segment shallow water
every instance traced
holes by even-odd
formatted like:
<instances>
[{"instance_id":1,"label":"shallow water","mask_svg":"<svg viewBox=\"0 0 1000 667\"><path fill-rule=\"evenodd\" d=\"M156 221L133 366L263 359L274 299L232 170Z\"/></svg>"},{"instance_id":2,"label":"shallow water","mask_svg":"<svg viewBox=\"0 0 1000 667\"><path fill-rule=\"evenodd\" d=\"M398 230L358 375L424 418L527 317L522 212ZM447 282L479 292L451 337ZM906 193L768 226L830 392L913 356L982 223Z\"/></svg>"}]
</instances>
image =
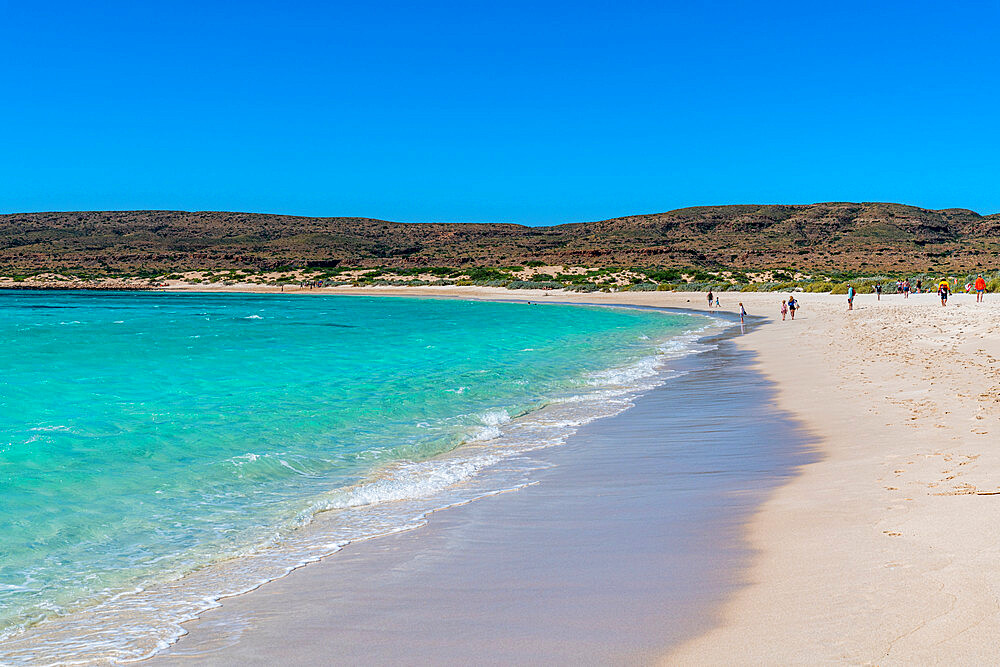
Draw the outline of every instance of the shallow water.
<instances>
[{"instance_id":1,"label":"shallow water","mask_svg":"<svg viewBox=\"0 0 1000 667\"><path fill-rule=\"evenodd\" d=\"M509 463L506 476L497 464L533 448L559 443L581 423L622 410L633 396L661 381L660 359L690 349L692 330L705 326L706 318L641 310L387 298L0 292L0 330L6 343L0 351L0 592L0 663L69 657L135 659L177 636L176 623L222 595L244 590L356 538L405 528L426 511L525 483L526 470ZM322 510L335 510L335 518L313 521Z\"/></svg>"}]
</instances>

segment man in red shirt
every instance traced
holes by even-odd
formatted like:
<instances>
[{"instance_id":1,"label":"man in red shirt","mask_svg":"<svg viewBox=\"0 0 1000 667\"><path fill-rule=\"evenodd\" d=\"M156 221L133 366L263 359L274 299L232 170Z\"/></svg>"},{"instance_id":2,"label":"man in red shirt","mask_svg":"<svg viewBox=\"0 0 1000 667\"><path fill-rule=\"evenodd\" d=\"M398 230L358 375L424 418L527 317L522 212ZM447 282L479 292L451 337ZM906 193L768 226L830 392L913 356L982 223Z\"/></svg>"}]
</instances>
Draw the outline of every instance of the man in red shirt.
<instances>
[{"instance_id":1,"label":"man in red shirt","mask_svg":"<svg viewBox=\"0 0 1000 667\"><path fill-rule=\"evenodd\" d=\"M985 291L986 287L986 283L981 274L979 274L974 284L974 287L976 291L977 303L983 301Z\"/></svg>"}]
</instances>

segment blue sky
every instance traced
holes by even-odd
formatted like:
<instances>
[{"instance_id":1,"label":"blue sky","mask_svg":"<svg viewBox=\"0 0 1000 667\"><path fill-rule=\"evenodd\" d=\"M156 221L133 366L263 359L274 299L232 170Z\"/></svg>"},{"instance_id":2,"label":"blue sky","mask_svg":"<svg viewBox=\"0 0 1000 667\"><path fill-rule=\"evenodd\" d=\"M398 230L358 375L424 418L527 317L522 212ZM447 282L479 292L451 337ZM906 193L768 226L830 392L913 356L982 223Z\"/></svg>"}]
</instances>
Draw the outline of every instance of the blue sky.
<instances>
[{"instance_id":1,"label":"blue sky","mask_svg":"<svg viewBox=\"0 0 1000 667\"><path fill-rule=\"evenodd\" d=\"M995 38L1000 29L1000 2L714 2L406 2L0 2L0 211L135 209L232 210L317 215L357 215L404 221L505 221L544 225L710 204L895 200L931 208L966 207L985 213L1000 212L1000 61Z\"/></svg>"}]
</instances>

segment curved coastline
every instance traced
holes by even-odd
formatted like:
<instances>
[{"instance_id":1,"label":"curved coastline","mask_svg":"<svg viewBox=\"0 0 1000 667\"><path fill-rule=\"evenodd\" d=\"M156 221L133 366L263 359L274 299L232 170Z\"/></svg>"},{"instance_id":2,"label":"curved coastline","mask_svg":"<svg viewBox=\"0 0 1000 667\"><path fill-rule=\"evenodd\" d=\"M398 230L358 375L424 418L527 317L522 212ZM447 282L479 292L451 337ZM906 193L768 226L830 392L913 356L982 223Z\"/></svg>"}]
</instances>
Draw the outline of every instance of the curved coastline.
<instances>
[{"instance_id":1,"label":"curved coastline","mask_svg":"<svg viewBox=\"0 0 1000 667\"><path fill-rule=\"evenodd\" d=\"M518 473L524 478L515 483L498 485L495 480L483 483L480 489L471 491L465 488L462 497L447 498L437 498L428 507L408 509L412 520L401 525L397 522L390 521L366 535L354 535L342 540L332 540L316 526L309 537L309 526L299 537L316 542L316 535L323 535L319 540L322 544L310 544L292 561L272 562L272 574L208 598L194 596L205 601L198 603L188 598L185 604L196 606L197 612L193 614L185 614L186 618L196 618L206 610L219 605L218 601L255 590L265 583L278 579L307 564L339 551L345 546L359 541L392 534L425 524L428 514L531 484L530 474L536 467L533 462ZM576 425L615 414L628 408L635 396L647 391L666 378L661 374L651 384L633 387L613 397L606 394L601 398L606 402L612 399L609 410L602 414L596 414ZM146 594L159 595L165 591L137 591L138 595L121 595L110 601L113 606L132 596L131 607L135 611L152 602ZM457 450L436 459L467 457L465 461L458 461L459 465L469 464L470 449L485 449L482 444L468 443ZM64 639L71 639L74 629L83 629L87 624L87 618L71 618L62 627ZM179 629L172 639L159 638L144 654L149 656L166 647L180 635ZM131 652L122 652L117 655L112 651L107 654L114 659L128 661L145 657ZM187 577L176 584L157 588L170 588L169 594L175 594L178 588L192 583ZM18 638L4 650L16 658ZM24 655L29 655L32 649L30 637L25 637ZM480 463L480 467L488 467L498 459L490 460L488 453ZM558 438L543 445L547 447L562 443L565 438ZM129 614L129 604L124 604L118 612ZM515 457L527 453L533 447L514 452ZM188 586L193 591L199 591L197 586ZM343 510L352 511L349 503ZM113 634L113 628L108 628L108 635Z\"/></svg>"},{"instance_id":2,"label":"curved coastline","mask_svg":"<svg viewBox=\"0 0 1000 667\"><path fill-rule=\"evenodd\" d=\"M635 596L628 603L651 613L631 613L629 623L610 623L607 609L582 614L594 627L615 627L615 638L599 630L603 645L574 631L574 649L563 638L553 643L525 626L518 642L509 637L493 638L505 649L494 662L562 659L585 656L650 661L667 649L714 626L718 608L741 584L740 574L751 558L743 543L743 524L775 486L787 480L808 457L805 438L785 414L765 408L774 389L752 366L752 356L732 345L733 327L711 338L713 359L707 369L702 352L671 363L674 379L637 397L631 408L583 427L562 446L532 454L541 461L538 483L490 500L431 514L422 530L360 543L253 594L230 599L186 626L190 634L152 660L168 664L207 659L237 662L254 656L305 664L328 652L359 659L367 655L377 663L406 659L406 642L378 641L359 628L324 639L322 627L350 626L360 600L389 598L392 608L363 612L366 619L398 637L417 638L429 661L464 662L492 646L453 626L415 629L391 610L410 605L429 606L444 618L474 606L472 626L504 628L521 622L515 617L494 618L495 609L468 600L490 598L476 583L506 571L505 589L516 588L520 570L538 568L556 553L564 557L575 541L574 528L610 533L607 541L587 545L586 553L628 557L619 545L633 544L643 556L639 568L653 578L658 567L668 563L672 573L652 583L639 573L623 575L599 557L596 572L582 564L579 576L596 583L595 573L615 584L614 592L596 584L583 598L617 598L625 588ZM660 461L671 482L682 481L678 497L655 480L636 484L637 492L602 486L621 475L593 464L595 455L606 465L609 452L623 453L614 442L631 442L629 473L648 476L649 448L670 424L661 420L664 409L691 395L697 385L700 399L712 405L687 413L682 429L671 437L674 457L697 456L691 436L724 448L715 459L689 462L690 470L672 471L670 456ZM572 614L580 614L580 596L566 591L558 562L540 572L528 586L559 599L572 598ZM595 520L604 509L591 505L581 517L579 493L629 496L625 503L629 510L614 521ZM424 557L446 562L405 580L409 598L377 583L398 568L409 568ZM678 531L672 540L638 548L635 521L653 521L650 534ZM744 394L734 423L719 430L711 414L732 414L733 401L719 392L720 386ZM512 540L530 558L515 570L497 551ZM517 616L531 617L539 601L516 598L499 601L497 607L518 609ZM756 444L766 435L774 445L765 462ZM553 521L570 528L550 545ZM744 433L751 447L732 446L732 433ZM662 504L671 521L663 522L648 507ZM557 603L545 617L565 617L569 609ZM568 628L535 618L557 636ZM265 609L278 604L288 616L281 620ZM733 467L734 457L754 470L750 474ZM296 635L296 645L280 645L281 636ZM438 595L437 589L465 591L460 596ZM701 578L705 586L680 584ZM472 551L453 548L466 540ZM631 647L623 651L621 637L627 637ZM677 511L694 496L698 502ZM571 506L559 515L561 502ZM496 582L487 588L496 595Z\"/></svg>"}]
</instances>

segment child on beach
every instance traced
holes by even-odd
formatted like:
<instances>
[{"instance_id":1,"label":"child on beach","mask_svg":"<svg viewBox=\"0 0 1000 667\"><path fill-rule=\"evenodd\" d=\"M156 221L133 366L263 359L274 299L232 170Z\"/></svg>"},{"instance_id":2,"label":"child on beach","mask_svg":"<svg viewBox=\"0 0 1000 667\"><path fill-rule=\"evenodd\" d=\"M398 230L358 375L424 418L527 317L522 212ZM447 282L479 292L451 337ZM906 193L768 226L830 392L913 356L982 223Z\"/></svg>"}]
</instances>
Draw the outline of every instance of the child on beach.
<instances>
[{"instance_id":1,"label":"child on beach","mask_svg":"<svg viewBox=\"0 0 1000 667\"><path fill-rule=\"evenodd\" d=\"M782 316L782 320L785 321L788 310L788 307L787 300L783 300L781 306L780 311Z\"/></svg>"},{"instance_id":2,"label":"child on beach","mask_svg":"<svg viewBox=\"0 0 1000 667\"><path fill-rule=\"evenodd\" d=\"M715 299L715 306L716 308L720 308L720 301L718 296L716 296Z\"/></svg>"}]
</instances>

